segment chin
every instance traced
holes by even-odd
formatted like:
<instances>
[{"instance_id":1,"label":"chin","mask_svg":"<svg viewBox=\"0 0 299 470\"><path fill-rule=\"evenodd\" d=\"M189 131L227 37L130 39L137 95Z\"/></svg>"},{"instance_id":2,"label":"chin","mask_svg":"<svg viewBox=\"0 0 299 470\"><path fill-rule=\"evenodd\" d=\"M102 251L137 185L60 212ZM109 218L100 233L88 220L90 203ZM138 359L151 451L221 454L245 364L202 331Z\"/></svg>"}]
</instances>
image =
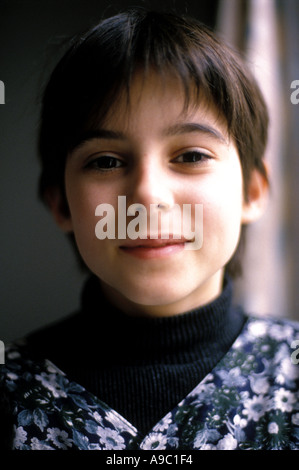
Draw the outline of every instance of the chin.
<instances>
[{"instance_id":1,"label":"chin","mask_svg":"<svg viewBox=\"0 0 299 470\"><path fill-rule=\"evenodd\" d=\"M154 286L150 289L145 289L143 288L139 290L135 287L131 289L123 289L123 295L128 301L132 303L136 306L145 307L164 307L173 305L182 300L188 294L184 292L180 292L178 289L174 289L172 285L168 290L165 286L161 288L161 284L158 286Z\"/></svg>"}]
</instances>

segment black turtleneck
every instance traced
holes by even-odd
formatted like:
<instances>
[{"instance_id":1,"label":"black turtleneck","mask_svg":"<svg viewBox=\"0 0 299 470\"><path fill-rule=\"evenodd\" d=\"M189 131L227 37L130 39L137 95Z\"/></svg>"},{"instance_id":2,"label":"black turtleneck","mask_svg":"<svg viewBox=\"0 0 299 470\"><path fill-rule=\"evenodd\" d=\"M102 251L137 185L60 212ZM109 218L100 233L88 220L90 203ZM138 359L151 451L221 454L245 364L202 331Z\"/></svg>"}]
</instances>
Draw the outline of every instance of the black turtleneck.
<instances>
[{"instance_id":1,"label":"black turtleneck","mask_svg":"<svg viewBox=\"0 0 299 470\"><path fill-rule=\"evenodd\" d=\"M144 318L128 316L111 305L102 293L99 282L96 278L91 277L86 284L82 296L82 306L80 312L29 337L31 348L35 354L49 359L67 374L69 378L79 383L127 419L142 433L148 432L163 416L180 402L211 370L228 350L240 332L246 319L241 309L232 306L232 287L230 279L226 279L222 293L218 298L209 304L180 315L158 318Z\"/></svg>"}]
</instances>

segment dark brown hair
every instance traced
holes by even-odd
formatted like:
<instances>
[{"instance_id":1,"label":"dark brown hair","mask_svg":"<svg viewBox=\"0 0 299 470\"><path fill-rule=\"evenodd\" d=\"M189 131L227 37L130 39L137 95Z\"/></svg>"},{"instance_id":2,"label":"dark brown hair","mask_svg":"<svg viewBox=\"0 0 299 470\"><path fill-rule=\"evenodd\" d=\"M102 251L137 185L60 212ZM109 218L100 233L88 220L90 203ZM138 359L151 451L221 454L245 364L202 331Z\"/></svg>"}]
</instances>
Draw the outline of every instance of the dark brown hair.
<instances>
[{"instance_id":1,"label":"dark brown hair","mask_svg":"<svg viewBox=\"0 0 299 470\"><path fill-rule=\"evenodd\" d=\"M84 134L98 127L120 92L125 89L129 92L132 78L137 69L145 72L154 69L164 77L170 72L179 78L185 90L186 105L194 105L194 97L205 99L208 103L212 103L226 123L229 134L236 144L242 167L245 199L252 170L256 169L267 179L263 158L267 139L268 117L267 109L261 92L250 71L236 52L232 50L216 37L214 33L195 19L173 14L148 11L141 9L132 9L102 21L93 28L73 40L70 48L58 64L51 76L43 97L39 141L39 151L42 167L39 188L40 197L45 201L47 192L50 187L58 187L64 195L64 174L66 158L81 140ZM230 264L230 268L238 269L235 256ZM63 209L67 212L67 202L65 198Z\"/></svg>"}]
</instances>

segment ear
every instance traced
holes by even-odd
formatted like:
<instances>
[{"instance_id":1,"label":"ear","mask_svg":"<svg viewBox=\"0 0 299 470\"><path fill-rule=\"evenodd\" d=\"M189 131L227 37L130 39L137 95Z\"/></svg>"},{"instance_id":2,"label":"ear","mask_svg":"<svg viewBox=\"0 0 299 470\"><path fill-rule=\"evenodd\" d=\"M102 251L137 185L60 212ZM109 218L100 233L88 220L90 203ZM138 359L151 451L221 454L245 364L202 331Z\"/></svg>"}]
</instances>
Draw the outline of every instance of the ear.
<instances>
[{"instance_id":1,"label":"ear","mask_svg":"<svg viewBox=\"0 0 299 470\"><path fill-rule=\"evenodd\" d=\"M57 187L48 188L45 197L46 201L55 221L57 225L63 232L67 233L71 233L73 230L71 215L69 214L68 209L64 206L66 206L65 201L60 189Z\"/></svg>"},{"instance_id":2,"label":"ear","mask_svg":"<svg viewBox=\"0 0 299 470\"><path fill-rule=\"evenodd\" d=\"M251 174L249 183L248 187L247 198L243 203L242 212L242 224L248 224L259 220L264 213L267 205L269 193L269 188L268 179L263 175L256 169L254 169ZM269 174L268 167L266 166L267 175Z\"/></svg>"}]
</instances>

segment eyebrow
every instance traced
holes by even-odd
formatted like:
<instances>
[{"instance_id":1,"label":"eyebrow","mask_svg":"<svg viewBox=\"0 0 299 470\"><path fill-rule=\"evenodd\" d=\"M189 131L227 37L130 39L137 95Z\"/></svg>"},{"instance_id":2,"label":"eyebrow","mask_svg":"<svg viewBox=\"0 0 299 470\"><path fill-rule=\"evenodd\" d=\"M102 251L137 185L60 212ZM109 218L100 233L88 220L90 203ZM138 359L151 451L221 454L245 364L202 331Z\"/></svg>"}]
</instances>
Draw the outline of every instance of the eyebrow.
<instances>
[{"instance_id":1,"label":"eyebrow","mask_svg":"<svg viewBox=\"0 0 299 470\"><path fill-rule=\"evenodd\" d=\"M81 135L76 141L73 147L73 151L74 150L79 148L90 141L94 139L123 140L125 139L125 135L121 132L104 129L97 129L95 130L90 130Z\"/></svg>"},{"instance_id":2,"label":"eyebrow","mask_svg":"<svg viewBox=\"0 0 299 470\"><path fill-rule=\"evenodd\" d=\"M163 130L162 135L166 136L170 136L181 135L191 133L199 133L204 134L218 140L223 143L227 144L226 140L222 133L213 127L204 124L192 122L182 123L177 123L168 127ZM74 150L79 148L88 142L94 139L122 140L124 140L127 138L123 132L119 131L115 131L101 128L103 129L90 130L85 133L78 139L73 148Z\"/></svg>"},{"instance_id":3,"label":"eyebrow","mask_svg":"<svg viewBox=\"0 0 299 470\"><path fill-rule=\"evenodd\" d=\"M217 139L224 143L228 143L222 133L213 127L204 124L193 122L188 123L182 122L184 123L178 123L171 126L165 129L163 133L167 136L180 135L190 133L198 133L205 134L212 137Z\"/></svg>"}]
</instances>

